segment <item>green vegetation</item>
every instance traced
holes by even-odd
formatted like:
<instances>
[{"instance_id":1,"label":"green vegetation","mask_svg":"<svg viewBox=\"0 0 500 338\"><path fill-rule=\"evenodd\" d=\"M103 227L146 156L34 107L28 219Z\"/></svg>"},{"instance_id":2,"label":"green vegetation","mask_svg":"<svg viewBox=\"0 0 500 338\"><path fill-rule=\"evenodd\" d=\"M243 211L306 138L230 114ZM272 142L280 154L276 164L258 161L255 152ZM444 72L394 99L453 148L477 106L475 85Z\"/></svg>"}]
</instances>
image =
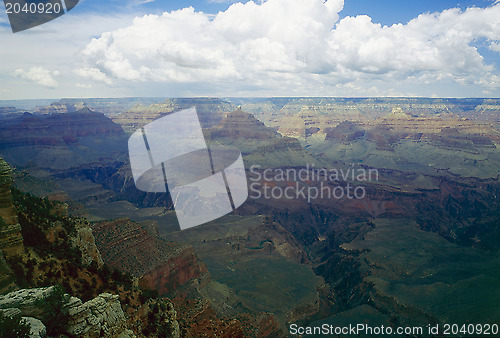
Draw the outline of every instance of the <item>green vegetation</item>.
<instances>
[{"instance_id":1,"label":"green vegetation","mask_svg":"<svg viewBox=\"0 0 500 338\"><path fill-rule=\"evenodd\" d=\"M82 263L82 254L74 243L78 226L84 224L85 220L68 218L61 211L62 209L58 202L52 202L45 198L39 198L30 194L26 194L12 187L12 194L23 236L25 251L19 255L4 257L19 288L29 288L57 285L49 295L34 305L42 311L41 320L46 327L48 336L57 336L67 334L68 322L70 317L66 306L71 296L76 296L84 302L89 301L101 293L107 292L119 295L125 313L131 308L136 309L140 306L148 303L152 305L146 332L161 337L169 336L173 329L169 315L171 304L160 299L157 290L133 288L133 275L105 264L100 267L95 261L87 266ZM30 327L18 318L0 317L0 337L29 337Z\"/></svg>"},{"instance_id":2,"label":"green vegetation","mask_svg":"<svg viewBox=\"0 0 500 338\"><path fill-rule=\"evenodd\" d=\"M20 287L24 288L29 286L30 284L28 279L27 278L27 274L25 270L25 267L21 256L13 256L13 257L9 257L7 258L7 262L10 268L14 274L14 276L16 280L16 284Z\"/></svg>"},{"instance_id":3,"label":"green vegetation","mask_svg":"<svg viewBox=\"0 0 500 338\"><path fill-rule=\"evenodd\" d=\"M69 295L65 294L63 288L59 286L55 286L52 292L37 304L43 311L42 320L47 329L47 334L50 336L55 336L65 333L68 325L69 317L68 311L65 306L69 301Z\"/></svg>"},{"instance_id":4,"label":"green vegetation","mask_svg":"<svg viewBox=\"0 0 500 338\"><path fill-rule=\"evenodd\" d=\"M106 289L114 291L117 291L118 286L122 286L126 290L131 290L133 282L133 276L128 272L124 273L118 269L115 268L113 269L106 264L104 264L100 269L95 262L92 262L90 266L88 267L88 271L98 276L103 283L100 291L104 291Z\"/></svg>"},{"instance_id":5,"label":"green vegetation","mask_svg":"<svg viewBox=\"0 0 500 338\"><path fill-rule=\"evenodd\" d=\"M13 317L5 316L0 311L0 337L7 338L26 338L30 337L30 328L31 328L30 324L23 321L21 315L11 316Z\"/></svg>"},{"instance_id":6,"label":"green vegetation","mask_svg":"<svg viewBox=\"0 0 500 338\"><path fill-rule=\"evenodd\" d=\"M148 299L157 299L159 296L159 294L157 290L147 289L143 289L139 297L140 302L144 304L145 303L146 303Z\"/></svg>"},{"instance_id":7,"label":"green vegetation","mask_svg":"<svg viewBox=\"0 0 500 338\"><path fill-rule=\"evenodd\" d=\"M150 310L148 314L148 320L146 326L141 332L147 337L148 337L154 334L158 337L170 337L174 329L172 325L173 323L169 317L169 313L172 305L163 300L157 299L150 304Z\"/></svg>"},{"instance_id":8,"label":"green vegetation","mask_svg":"<svg viewBox=\"0 0 500 338\"><path fill-rule=\"evenodd\" d=\"M26 194L12 187L12 195L14 204L18 212L18 218L21 228L24 245L27 250L31 248L40 258L31 258L25 259L21 256L7 257L7 261L14 274L19 287L49 286L60 282L62 275L76 277L78 269L83 269L81 253L79 249L73 245L71 239L76 233L75 221L60 215L57 208L57 203ZM34 280L35 267L44 272L44 279ZM56 228L56 237L50 242L47 236L48 230ZM65 261L62 265L60 261Z\"/></svg>"},{"instance_id":9,"label":"green vegetation","mask_svg":"<svg viewBox=\"0 0 500 338\"><path fill-rule=\"evenodd\" d=\"M110 292L118 293L121 286L126 291L132 289L132 275L105 265L99 268L96 262L92 262L89 266L83 266L80 250L74 245L72 240L76 235L76 224L82 220L71 219L60 214L57 202L52 202L44 198L39 198L12 188L13 201L17 209L25 247L29 257L19 256L7 257L7 261L14 274L17 285L23 288L48 286L59 284L64 292L76 296L85 302L93 298L98 294L104 292ZM36 253L35 258L28 252L30 248ZM49 242L49 233L54 234ZM86 276L93 276L90 280Z\"/></svg>"},{"instance_id":10,"label":"green vegetation","mask_svg":"<svg viewBox=\"0 0 500 338\"><path fill-rule=\"evenodd\" d=\"M22 229L22 233L25 246L32 247L39 256L43 258L52 255L60 259L67 259L81 266L81 254L78 248L74 247L69 241L69 237L76 235L75 221L61 215L56 208L57 202L52 202L45 198L40 198L33 196L29 193L25 194L15 188L12 188L12 196L14 204L18 211L18 219ZM63 231L59 232L56 240L51 244L44 233L55 224L61 224Z\"/></svg>"}]
</instances>

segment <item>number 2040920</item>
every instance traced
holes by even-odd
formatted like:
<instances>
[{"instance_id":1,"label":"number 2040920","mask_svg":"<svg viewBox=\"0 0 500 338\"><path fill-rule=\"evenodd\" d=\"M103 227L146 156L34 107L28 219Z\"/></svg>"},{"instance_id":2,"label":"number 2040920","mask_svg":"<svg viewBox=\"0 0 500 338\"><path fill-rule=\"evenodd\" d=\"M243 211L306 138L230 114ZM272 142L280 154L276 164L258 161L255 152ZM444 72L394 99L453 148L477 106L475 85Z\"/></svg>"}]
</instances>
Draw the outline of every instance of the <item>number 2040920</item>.
<instances>
[{"instance_id":1,"label":"number 2040920","mask_svg":"<svg viewBox=\"0 0 500 338\"><path fill-rule=\"evenodd\" d=\"M60 3L29 3L31 4L26 3L20 4L22 3L6 3L5 5L7 14L18 14L22 13L29 14L57 14L63 11L62 7Z\"/></svg>"}]
</instances>

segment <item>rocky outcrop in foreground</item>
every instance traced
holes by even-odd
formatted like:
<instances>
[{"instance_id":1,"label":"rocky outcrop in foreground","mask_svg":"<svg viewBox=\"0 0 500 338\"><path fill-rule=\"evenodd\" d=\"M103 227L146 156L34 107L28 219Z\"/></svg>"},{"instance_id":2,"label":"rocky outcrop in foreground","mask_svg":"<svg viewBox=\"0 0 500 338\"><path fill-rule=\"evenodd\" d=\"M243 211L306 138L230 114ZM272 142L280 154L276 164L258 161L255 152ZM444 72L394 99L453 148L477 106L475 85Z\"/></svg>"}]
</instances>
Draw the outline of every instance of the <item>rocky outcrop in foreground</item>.
<instances>
[{"instance_id":1,"label":"rocky outcrop in foreground","mask_svg":"<svg viewBox=\"0 0 500 338\"><path fill-rule=\"evenodd\" d=\"M31 317L21 317L22 321L21 322L30 325L30 338L38 338L45 337L47 332L46 333L46 328L44 324L38 319ZM0 313L6 317L13 317L21 315L21 310L14 308L9 308L5 309L0 309Z\"/></svg>"},{"instance_id":2,"label":"rocky outcrop in foreground","mask_svg":"<svg viewBox=\"0 0 500 338\"><path fill-rule=\"evenodd\" d=\"M126 319L117 295L112 295L108 293L104 293L85 303L75 297L71 297L70 301L67 306L70 317L68 332L71 336L86 337L99 337L103 336L108 337L135 337L132 331L127 329Z\"/></svg>"},{"instance_id":3,"label":"rocky outcrop in foreground","mask_svg":"<svg viewBox=\"0 0 500 338\"><path fill-rule=\"evenodd\" d=\"M69 315L68 326L65 333L71 337L82 337L86 338L103 337L118 337L122 338L131 337L135 337L132 331L128 329L125 316L118 298L118 296L104 293L87 302L83 303L79 298L71 297L69 301L66 305ZM31 323L32 322L37 325L32 326L32 331L39 328L42 333L44 332L38 322L42 317L42 309L38 306L39 302L45 298L53 292L54 288L53 286L45 288L27 289L19 290L0 297L0 309L5 315L10 316L20 313L23 316L32 318L26 320Z\"/></svg>"}]
</instances>

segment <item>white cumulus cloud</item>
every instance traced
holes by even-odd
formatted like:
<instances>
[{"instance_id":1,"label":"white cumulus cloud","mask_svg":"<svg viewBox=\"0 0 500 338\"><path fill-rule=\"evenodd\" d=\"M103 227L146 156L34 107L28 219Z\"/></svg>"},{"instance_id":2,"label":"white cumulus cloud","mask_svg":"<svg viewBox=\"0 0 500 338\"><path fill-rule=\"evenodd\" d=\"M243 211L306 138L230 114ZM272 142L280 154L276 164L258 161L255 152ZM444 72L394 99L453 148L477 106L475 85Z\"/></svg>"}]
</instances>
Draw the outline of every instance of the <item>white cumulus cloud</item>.
<instances>
[{"instance_id":1,"label":"white cumulus cloud","mask_svg":"<svg viewBox=\"0 0 500 338\"><path fill-rule=\"evenodd\" d=\"M197 12L191 7L158 15L149 15L138 18L128 27L105 33L90 42L81 53L85 66L76 72L87 78L111 83L112 79L132 81L151 81L171 83L211 83L215 85L232 83L236 86L254 86L260 88L280 88L283 94L296 90L302 91L312 88L336 88L340 83L361 85L376 81L426 84L438 81L452 81L460 85L476 84L485 87L498 87L498 73L494 67L486 63L473 43L481 39L488 41L492 50L499 51L500 31L500 3L487 8L451 9L438 13L423 14L405 24L385 26L375 23L367 16L347 17L339 21L339 13L343 7L343 0L269 0L260 2L235 3L223 12L213 15Z\"/></svg>"},{"instance_id":2,"label":"white cumulus cloud","mask_svg":"<svg viewBox=\"0 0 500 338\"><path fill-rule=\"evenodd\" d=\"M53 76L58 76L60 75L58 71L51 72L43 67L33 67L27 70L21 69L16 69L13 74L25 80L30 81L43 86L51 88L56 88L58 85L57 81L55 80Z\"/></svg>"}]
</instances>

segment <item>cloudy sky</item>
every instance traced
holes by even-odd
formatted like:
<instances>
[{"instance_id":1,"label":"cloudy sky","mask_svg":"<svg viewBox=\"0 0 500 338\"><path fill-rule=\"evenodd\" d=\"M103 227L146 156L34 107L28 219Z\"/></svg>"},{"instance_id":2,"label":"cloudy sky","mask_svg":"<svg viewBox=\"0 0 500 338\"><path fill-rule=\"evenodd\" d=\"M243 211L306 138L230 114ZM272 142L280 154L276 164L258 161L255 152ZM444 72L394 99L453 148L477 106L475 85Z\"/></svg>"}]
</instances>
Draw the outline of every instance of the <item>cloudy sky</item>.
<instances>
[{"instance_id":1,"label":"cloudy sky","mask_svg":"<svg viewBox=\"0 0 500 338\"><path fill-rule=\"evenodd\" d=\"M367 0L264 0L245 1L207 0L80 0L79 5L62 17L27 31L12 34L4 7L0 6L0 99L148 96L177 97L206 96L405 96L448 97L500 97L500 0L463 1Z\"/></svg>"}]
</instances>

